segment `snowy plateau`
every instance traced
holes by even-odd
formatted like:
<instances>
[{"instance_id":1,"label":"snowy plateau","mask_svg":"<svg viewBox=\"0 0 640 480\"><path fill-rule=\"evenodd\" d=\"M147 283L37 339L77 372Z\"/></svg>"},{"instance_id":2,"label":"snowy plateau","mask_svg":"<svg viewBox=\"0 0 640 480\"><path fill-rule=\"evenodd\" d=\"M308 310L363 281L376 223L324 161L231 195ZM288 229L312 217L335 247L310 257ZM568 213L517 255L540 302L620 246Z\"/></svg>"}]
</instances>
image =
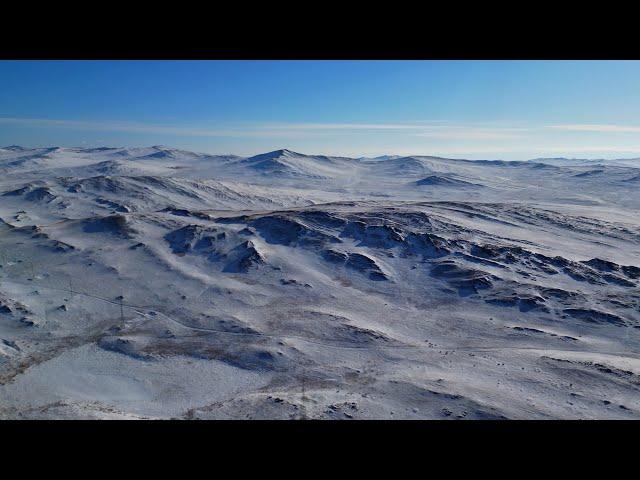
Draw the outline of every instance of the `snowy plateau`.
<instances>
[{"instance_id":1,"label":"snowy plateau","mask_svg":"<svg viewBox=\"0 0 640 480\"><path fill-rule=\"evenodd\" d=\"M30 148L0 147L0 419L640 419L640 159L614 160L535 159L530 161L460 160L425 156L354 158L302 154L285 149L249 157L201 154L164 147L128 148Z\"/></svg>"}]
</instances>

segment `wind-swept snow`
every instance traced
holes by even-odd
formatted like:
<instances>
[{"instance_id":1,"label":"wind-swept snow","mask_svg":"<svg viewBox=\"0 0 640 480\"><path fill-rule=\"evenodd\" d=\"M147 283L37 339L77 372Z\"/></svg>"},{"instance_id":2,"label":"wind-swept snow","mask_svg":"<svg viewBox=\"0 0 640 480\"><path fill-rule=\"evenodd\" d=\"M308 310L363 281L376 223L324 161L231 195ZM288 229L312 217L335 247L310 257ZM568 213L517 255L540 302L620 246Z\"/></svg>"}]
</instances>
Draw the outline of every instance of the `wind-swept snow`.
<instances>
[{"instance_id":1,"label":"wind-swept snow","mask_svg":"<svg viewBox=\"0 0 640 480\"><path fill-rule=\"evenodd\" d=\"M633 161L538 159L526 162L456 160L436 157L388 155L372 159L303 154L284 149L247 158L189 152L161 146L138 148L25 148L12 146L0 149L0 418L426 418L449 419L561 418L640 418L640 287L640 197L637 192L640 167Z\"/></svg>"}]
</instances>

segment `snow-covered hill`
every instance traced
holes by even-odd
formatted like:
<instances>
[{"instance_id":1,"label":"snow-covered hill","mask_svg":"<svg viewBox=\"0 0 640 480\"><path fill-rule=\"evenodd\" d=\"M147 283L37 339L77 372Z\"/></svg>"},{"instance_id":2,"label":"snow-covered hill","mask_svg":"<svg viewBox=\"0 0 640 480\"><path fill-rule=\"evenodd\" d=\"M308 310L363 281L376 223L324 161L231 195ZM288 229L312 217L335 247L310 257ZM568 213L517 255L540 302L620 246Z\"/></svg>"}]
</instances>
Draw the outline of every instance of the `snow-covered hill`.
<instances>
[{"instance_id":1,"label":"snow-covered hill","mask_svg":"<svg viewBox=\"0 0 640 480\"><path fill-rule=\"evenodd\" d=\"M370 159L301 154L285 149L245 158L189 152L160 146L140 148L25 148L15 146L0 148L0 418L427 418L450 419L519 418L639 418L640 366L640 219L639 170L632 161L601 162L538 159L526 162L473 161L424 156L386 156Z\"/></svg>"}]
</instances>

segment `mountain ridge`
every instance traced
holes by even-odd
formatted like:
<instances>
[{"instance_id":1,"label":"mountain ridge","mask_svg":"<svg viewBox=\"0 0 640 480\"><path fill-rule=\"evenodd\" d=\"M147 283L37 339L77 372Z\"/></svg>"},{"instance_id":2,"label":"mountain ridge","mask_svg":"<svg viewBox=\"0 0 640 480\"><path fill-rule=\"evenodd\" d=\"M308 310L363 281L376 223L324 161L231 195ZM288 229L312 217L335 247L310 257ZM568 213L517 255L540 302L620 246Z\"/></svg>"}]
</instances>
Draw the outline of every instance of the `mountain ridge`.
<instances>
[{"instance_id":1,"label":"mountain ridge","mask_svg":"<svg viewBox=\"0 0 640 480\"><path fill-rule=\"evenodd\" d=\"M457 158L423 154L402 155L388 154L373 157L367 156L358 156L312 154L297 152L287 148L282 148L271 151L250 155L224 154L199 152L160 145L156 145L145 147L124 147L112 146L90 147L63 147L59 146L37 147L26 147L17 145L0 146L0 150L14 152L41 151L49 153L68 151L73 152L85 152L90 153L102 151L136 151L153 150L146 155L158 153L160 158L164 155L169 156L179 154L187 154L205 157L233 157L246 160L254 160L272 158L293 158L297 157L320 158L334 158L354 160L372 160L383 161L405 159L409 158L469 162L508 162L523 163L527 162L536 163L556 163L570 165L606 164L614 162L623 163L636 163L640 169L640 157L618 158L609 159L599 158L544 157L539 157L523 160L493 159L475 159Z\"/></svg>"}]
</instances>

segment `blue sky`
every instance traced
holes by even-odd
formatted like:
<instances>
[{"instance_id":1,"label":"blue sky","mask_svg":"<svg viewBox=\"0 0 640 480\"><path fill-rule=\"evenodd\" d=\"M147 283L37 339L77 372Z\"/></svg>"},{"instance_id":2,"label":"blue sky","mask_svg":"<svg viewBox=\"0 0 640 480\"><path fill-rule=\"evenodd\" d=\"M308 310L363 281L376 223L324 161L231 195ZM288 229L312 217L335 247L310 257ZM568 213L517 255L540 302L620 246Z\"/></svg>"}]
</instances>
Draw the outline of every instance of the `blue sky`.
<instances>
[{"instance_id":1,"label":"blue sky","mask_svg":"<svg viewBox=\"0 0 640 480\"><path fill-rule=\"evenodd\" d=\"M209 153L255 154L284 147L302 152L344 155L419 154L469 158L522 159L549 156L615 158L640 156L640 61L617 61L0 61L0 145L47 146L131 146L162 145Z\"/></svg>"}]
</instances>

